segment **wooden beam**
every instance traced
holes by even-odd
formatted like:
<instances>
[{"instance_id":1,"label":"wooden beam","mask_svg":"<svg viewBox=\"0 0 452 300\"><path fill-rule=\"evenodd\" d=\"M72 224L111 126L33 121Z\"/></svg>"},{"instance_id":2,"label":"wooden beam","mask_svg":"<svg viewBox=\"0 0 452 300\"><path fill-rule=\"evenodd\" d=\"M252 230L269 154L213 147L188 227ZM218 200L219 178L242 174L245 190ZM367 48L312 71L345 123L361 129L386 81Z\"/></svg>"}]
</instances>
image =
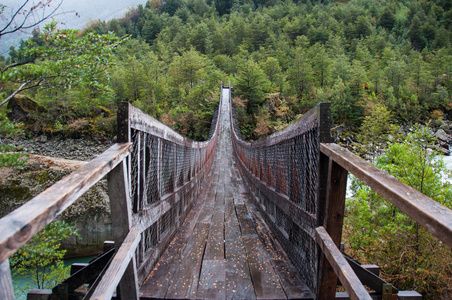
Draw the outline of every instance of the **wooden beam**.
<instances>
[{"instance_id":1,"label":"wooden beam","mask_svg":"<svg viewBox=\"0 0 452 300\"><path fill-rule=\"evenodd\" d=\"M327 144L321 143L321 151L358 178L371 188L429 231L448 246L452 248L452 210L442 205L411 187L403 183L391 175L377 168L361 158L336 144Z\"/></svg>"},{"instance_id":2,"label":"wooden beam","mask_svg":"<svg viewBox=\"0 0 452 300\"><path fill-rule=\"evenodd\" d=\"M141 239L140 230L134 226L130 231L126 238L119 249L116 253L108 268L96 288L93 294L90 299L111 299L118 285L130 263L134 258L135 251ZM130 294L127 299L132 299Z\"/></svg>"},{"instance_id":3,"label":"wooden beam","mask_svg":"<svg viewBox=\"0 0 452 300\"><path fill-rule=\"evenodd\" d=\"M129 154L131 143L125 143L114 145L106 151L68 176L59 181L28 202L1 219L0 220L0 262L8 258L18 249L72 204L85 192L107 174Z\"/></svg>"},{"instance_id":4,"label":"wooden beam","mask_svg":"<svg viewBox=\"0 0 452 300\"><path fill-rule=\"evenodd\" d=\"M328 234L323 226L316 228L317 242L334 270L338 276L339 280L345 288L351 299L372 299L369 294L356 275L331 238Z\"/></svg>"},{"instance_id":5,"label":"wooden beam","mask_svg":"<svg viewBox=\"0 0 452 300\"><path fill-rule=\"evenodd\" d=\"M123 143L130 142L131 136L130 130L129 113L129 109L132 105L127 102L120 102L119 104L118 102L117 121L117 142L119 143Z\"/></svg>"},{"instance_id":6,"label":"wooden beam","mask_svg":"<svg viewBox=\"0 0 452 300\"><path fill-rule=\"evenodd\" d=\"M346 256L344 256L347 261L355 273L362 282L364 284L374 291L379 294L383 294L383 285L390 285L392 290L392 294L397 294L398 290L387 282L371 271L363 267L365 265L360 265L352 259L351 259Z\"/></svg>"},{"instance_id":7,"label":"wooden beam","mask_svg":"<svg viewBox=\"0 0 452 300\"><path fill-rule=\"evenodd\" d=\"M345 201L347 181L347 176L348 172L334 161L330 159L329 162L327 184L325 214L323 222L323 226L336 246L339 247L341 242L343 222L344 217ZM326 254L322 255L321 256L319 268L321 270L320 275L317 294L319 299L333 299L336 292L336 288L337 276L332 267L326 258Z\"/></svg>"},{"instance_id":8,"label":"wooden beam","mask_svg":"<svg viewBox=\"0 0 452 300\"><path fill-rule=\"evenodd\" d=\"M114 249L110 249L110 250L97 257L88 264L76 271L75 271L70 277L61 282L61 284L65 284L69 293L72 293L78 288L84 284L94 282L101 273L104 268L108 265L114 254ZM58 293L58 285L52 289L54 293ZM72 267L71 271L72 274Z\"/></svg>"},{"instance_id":9,"label":"wooden beam","mask_svg":"<svg viewBox=\"0 0 452 300\"><path fill-rule=\"evenodd\" d=\"M122 163L117 165L107 176L108 186L108 193L110 197L110 201L112 224L112 230L114 237L115 247L118 251L130 233L130 228L132 228L132 206L129 189L128 168L126 163L124 160ZM127 269L120 283L120 295L125 299L138 299L139 295L138 290L138 280L136 263L135 259L133 259Z\"/></svg>"},{"instance_id":10,"label":"wooden beam","mask_svg":"<svg viewBox=\"0 0 452 300\"><path fill-rule=\"evenodd\" d=\"M15 299L14 291L13 287L9 261L8 259L7 259L0 263L0 299L8 300L12 300Z\"/></svg>"}]
</instances>

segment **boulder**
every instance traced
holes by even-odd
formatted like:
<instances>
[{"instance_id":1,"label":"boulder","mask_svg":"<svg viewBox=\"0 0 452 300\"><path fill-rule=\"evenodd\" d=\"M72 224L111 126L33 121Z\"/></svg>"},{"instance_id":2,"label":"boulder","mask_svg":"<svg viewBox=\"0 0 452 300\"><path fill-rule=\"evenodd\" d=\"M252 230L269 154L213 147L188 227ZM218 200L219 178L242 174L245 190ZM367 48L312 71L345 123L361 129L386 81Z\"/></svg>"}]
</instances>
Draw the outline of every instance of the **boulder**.
<instances>
[{"instance_id":1,"label":"boulder","mask_svg":"<svg viewBox=\"0 0 452 300\"><path fill-rule=\"evenodd\" d=\"M443 129L439 129L434 135L438 138L438 140L442 141L448 144L451 144L452 142L452 136L446 133Z\"/></svg>"},{"instance_id":2,"label":"boulder","mask_svg":"<svg viewBox=\"0 0 452 300\"><path fill-rule=\"evenodd\" d=\"M18 94L9 100L7 107L10 111L8 114L8 118L12 121L19 122L25 121L29 114L35 111L41 112L45 112L47 110L38 103L30 98L30 97Z\"/></svg>"}]
</instances>

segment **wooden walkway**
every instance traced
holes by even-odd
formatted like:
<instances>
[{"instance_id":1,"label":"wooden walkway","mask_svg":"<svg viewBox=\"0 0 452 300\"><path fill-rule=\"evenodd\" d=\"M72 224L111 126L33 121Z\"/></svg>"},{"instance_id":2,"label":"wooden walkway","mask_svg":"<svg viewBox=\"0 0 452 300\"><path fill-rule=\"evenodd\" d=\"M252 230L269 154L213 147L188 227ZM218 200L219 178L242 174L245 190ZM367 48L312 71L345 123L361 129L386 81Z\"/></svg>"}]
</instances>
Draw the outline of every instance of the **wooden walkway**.
<instances>
[{"instance_id":1,"label":"wooden walkway","mask_svg":"<svg viewBox=\"0 0 452 300\"><path fill-rule=\"evenodd\" d=\"M203 299L207 298L228 299L312 299L313 295L300 279L296 270L252 203L233 159L230 126L228 90L224 90L220 125L221 131L215 160L205 188L198 201L186 220L180 231L140 289L141 299L177 299L192 298Z\"/></svg>"}]
</instances>

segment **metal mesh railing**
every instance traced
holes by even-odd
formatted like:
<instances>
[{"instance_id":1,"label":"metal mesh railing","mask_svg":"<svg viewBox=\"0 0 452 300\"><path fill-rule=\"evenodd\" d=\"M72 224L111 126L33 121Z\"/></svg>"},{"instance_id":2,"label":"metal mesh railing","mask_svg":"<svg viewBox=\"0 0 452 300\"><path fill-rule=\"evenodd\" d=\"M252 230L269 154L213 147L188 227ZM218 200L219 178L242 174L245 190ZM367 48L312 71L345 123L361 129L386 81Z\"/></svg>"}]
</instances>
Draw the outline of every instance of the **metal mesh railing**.
<instances>
[{"instance_id":1,"label":"metal mesh railing","mask_svg":"<svg viewBox=\"0 0 452 300\"><path fill-rule=\"evenodd\" d=\"M236 113L233 106L232 112L233 142L234 152L242 174L246 181L253 195L253 200L292 261L298 269L302 278L311 289L315 290L317 283L318 258L319 250L315 238L314 231L319 222L318 217L319 203L318 199L319 181L319 150L320 146L319 129L319 119L313 114L309 114L310 117L299 120L285 129L264 139L249 143L242 140L239 132Z\"/></svg>"},{"instance_id":2,"label":"metal mesh railing","mask_svg":"<svg viewBox=\"0 0 452 300\"><path fill-rule=\"evenodd\" d=\"M128 105L128 125L130 129L129 136L134 148L128 161L131 205L133 209L132 221L141 228L142 239L135 253L141 279L145 276L149 269L153 267L157 259L167 246L187 216L194 204L203 186L203 182L209 171L213 161L218 135L218 109L214 112L209 140L204 142L196 142L183 137L133 106Z\"/></svg>"}]
</instances>

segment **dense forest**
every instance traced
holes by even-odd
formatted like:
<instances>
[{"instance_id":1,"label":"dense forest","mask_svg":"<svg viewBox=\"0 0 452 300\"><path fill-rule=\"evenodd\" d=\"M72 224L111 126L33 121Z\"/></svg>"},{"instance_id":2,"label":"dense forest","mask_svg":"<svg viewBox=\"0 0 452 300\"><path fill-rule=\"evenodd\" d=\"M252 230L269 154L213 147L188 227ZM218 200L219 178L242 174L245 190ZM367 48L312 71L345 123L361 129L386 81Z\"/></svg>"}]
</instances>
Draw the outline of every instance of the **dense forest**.
<instances>
[{"instance_id":1,"label":"dense forest","mask_svg":"<svg viewBox=\"0 0 452 300\"><path fill-rule=\"evenodd\" d=\"M384 105L398 123L411 124L432 120L441 125L441 119L449 117L452 67L450 41L452 18L449 1L347 1L246 1L173 0L167 1L151 0L129 12L125 18L91 24L82 34L112 32L127 39L114 51L113 60L116 66L108 75L98 79L104 82L106 89L38 90L33 97L45 105L56 103L65 108L72 106L69 115L58 113L54 124L65 126L73 122L71 113L79 119L89 105L100 105L114 111L116 101L130 101L182 133L196 139L206 138L213 107L217 100L219 81L232 81L237 99L243 108L240 114L242 135L254 139L280 128L319 102L331 101L334 123L356 128L376 103ZM20 51L13 50L9 53L12 62L20 61ZM24 42L20 48L25 48L28 44Z\"/></svg>"},{"instance_id":2,"label":"dense forest","mask_svg":"<svg viewBox=\"0 0 452 300\"><path fill-rule=\"evenodd\" d=\"M115 111L118 101L129 101L181 133L198 141L207 138L213 111L218 102L220 81L232 82L242 135L248 139L256 139L282 128L320 102L331 102L333 124L356 134L358 140L371 145L364 150L372 155L372 147L389 136L395 136L398 127L410 127L418 123L452 132L446 120L452 120L452 3L447 0L396 0L383 1L361 0L342 1L286 0L151 0L130 11L124 18L103 22L91 22L90 26L74 34L80 38L113 34L117 37L108 55L109 63L85 84L56 84L28 89L24 92L43 107L26 118L24 127L30 136L39 134L86 135L98 134L106 138L114 137ZM361 240L351 233L348 247L364 262L386 264L390 270L383 267L383 274L404 289L416 289L432 297L447 297L452 291L450 253L440 245L435 262L442 269L419 274L420 264L411 266L418 281L396 275L405 271L382 261L370 240L382 239L367 234L376 228L368 228L368 232L361 232ZM36 30L31 39L22 43L19 49L12 48L8 58L0 57L0 67L28 61L36 49L46 44L45 34ZM358 201L351 204L350 212L366 206L364 199L377 196L362 188L356 188ZM2 73L3 92L14 91L21 82L16 75L6 76ZM424 231L421 236L430 247L421 252L417 247L415 254L432 252L432 239ZM450 186L437 198L450 207ZM395 151L391 147L379 165L384 170ZM412 129L412 139L426 139L426 133L420 129ZM354 231L353 216L363 217L362 209L350 217L346 230ZM413 230L419 246L419 228L410 223L408 231ZM412 149L423 148L408 138ZM371 136L369 132L380 133L379 137ZM373 224L369 211L367 222ZM388 231L396 229L383 224ZM392 254L381 248L380 253ZM386 206L380 203L382 213Z\"/></svg>"}]
</instances>

